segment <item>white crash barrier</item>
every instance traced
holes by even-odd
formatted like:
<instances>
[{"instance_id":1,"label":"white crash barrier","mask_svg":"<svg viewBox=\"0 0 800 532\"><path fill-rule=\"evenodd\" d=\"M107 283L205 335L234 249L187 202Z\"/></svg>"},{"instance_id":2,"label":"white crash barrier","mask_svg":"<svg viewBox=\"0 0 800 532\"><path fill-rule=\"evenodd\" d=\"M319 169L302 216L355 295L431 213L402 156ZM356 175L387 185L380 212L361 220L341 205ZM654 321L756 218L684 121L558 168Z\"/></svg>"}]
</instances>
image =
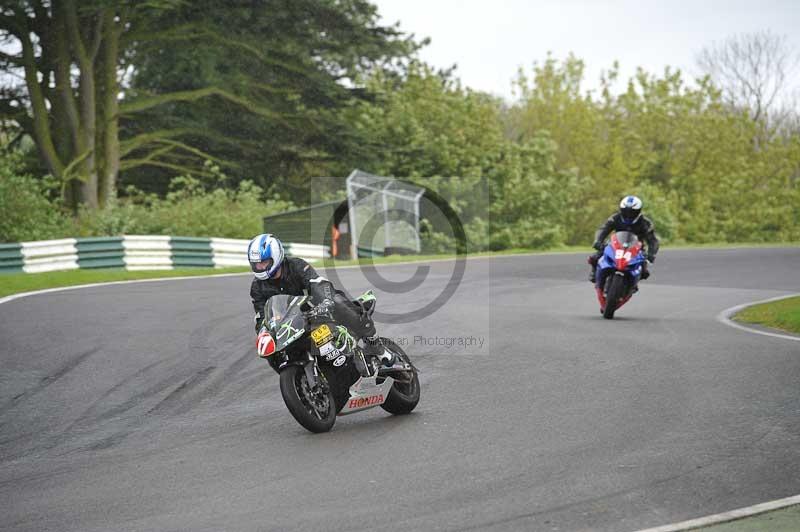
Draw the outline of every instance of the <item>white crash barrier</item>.
<instances>
[{"instance_id":1,"label":"white crash barrier","mask_svg":"<svg viewBox=\"0 0 800 532\"><path fill-rule=\"evenodd\" d=\"M19 271L30 273L69 270L84 268L124 268L130 270L172 269L178 267L204 266L209 267L248 267L246 253L249 240L222 238L198 238L155 235L126 235L121 237L75 238L3 244L9 266L3 270L8 272ZM300 257L312 263L331 256L329 246L301 243L284 243L287 255Z\"/></svg>"}]
</instances>

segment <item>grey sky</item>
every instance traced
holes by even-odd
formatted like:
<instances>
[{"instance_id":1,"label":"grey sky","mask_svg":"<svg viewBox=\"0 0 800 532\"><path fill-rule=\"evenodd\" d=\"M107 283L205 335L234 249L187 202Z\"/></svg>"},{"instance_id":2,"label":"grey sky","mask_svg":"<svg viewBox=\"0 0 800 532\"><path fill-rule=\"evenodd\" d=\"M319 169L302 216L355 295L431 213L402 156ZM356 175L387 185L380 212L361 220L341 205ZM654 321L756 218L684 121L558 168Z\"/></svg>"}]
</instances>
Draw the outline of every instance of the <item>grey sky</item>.
<instances>
[{"instance_id":1,"label":"grey sky","mask_svg":"<svg viewBox=\"0 0 800 532\"><path fill-rule=\"evenodd\" d=\"M615 59L620 62L621 77L626 80L639 65L652 72L662 72L666 65L678 67L690 74L695 73L694 56L702 47L735 34L769 29L788 38L796 50L800 51L800 0L663 1L631 0L600 1L576 0L550 1L494 0L371 0L377 5L385 23L399 21L404 31L432 38L432 43L420 54L425 61L437 67L445 67L456 63L458 76L466 86L512 98L512 79L521 65L529 72L532 62L544 60L549 49L556 58L565 58L570 51L587 63L587 89L596 88L601 70L608 69Z\"/></svg>"}]
</instances>

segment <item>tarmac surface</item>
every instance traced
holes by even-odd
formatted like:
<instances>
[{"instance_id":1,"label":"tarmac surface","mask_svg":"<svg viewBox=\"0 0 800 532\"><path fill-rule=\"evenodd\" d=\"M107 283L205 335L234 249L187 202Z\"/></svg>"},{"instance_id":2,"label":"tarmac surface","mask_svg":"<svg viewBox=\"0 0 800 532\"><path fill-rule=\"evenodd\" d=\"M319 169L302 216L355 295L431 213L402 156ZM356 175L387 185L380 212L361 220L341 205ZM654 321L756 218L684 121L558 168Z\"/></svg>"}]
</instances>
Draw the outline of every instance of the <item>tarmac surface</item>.
<instances>
[{"instance_id":1,"label":"tarmac surface","mask_svg":"<svg viewBox=\"0 0 800 532\"><path fill-rule=\"evenodd\" d=\"M394 418L379 408L338 419L331 433L313 436L295 422L281 400L277 375L255 355L248 276L177 280L97 287L25 297L0 306L0 530L106 531L237 530L486 530L630 531L676 522L800 494L800 342L757 335L725 326L715 318L723 309L748 302L800 291L800 248L664 250L638 294L611 321L601 318L583 254L560 254L469 259L461 283L452 282L453 261L430 263L427 275L418 264L382 266L377 271L391 281L417 280L417 288L400 294L377 290L379 311L414 314L448 286L456 286L453 296L433 314L405 324L377 324L380 332L401 344L421 370L422 400L413 414ZM337 275L353 296L372 286L359 269L341 269Z\"/></svg>"}]
</instances>

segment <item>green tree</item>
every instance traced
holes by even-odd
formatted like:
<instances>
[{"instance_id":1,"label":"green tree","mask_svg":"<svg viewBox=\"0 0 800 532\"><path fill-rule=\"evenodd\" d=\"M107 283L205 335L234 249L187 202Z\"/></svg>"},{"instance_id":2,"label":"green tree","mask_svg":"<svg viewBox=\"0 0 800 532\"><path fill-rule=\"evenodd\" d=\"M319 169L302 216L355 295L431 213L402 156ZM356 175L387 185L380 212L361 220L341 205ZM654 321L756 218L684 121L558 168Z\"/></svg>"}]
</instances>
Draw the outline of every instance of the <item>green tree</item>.
<instances>
[{"instance_id":1,"label":"green tree","mask_svg":"<svg viewBox=\"0 0 800 532\"><path fill-rule=\"evenodd\" d=\"M509 110L508 121L513 138L529 141L545 130L557 145L556 171L574 170L578 175L577 188L565 206L574 213L565 238L568 243L587 243L599 223L612 212L623 194L638 194L645 200L645 210L654 216L658 232L671 239L700 242L709 241L775 240L796 238L798 222L796 204L800 159L797 152L798 134L775 136L755 145L752 141L764 127L759 120L726 104L719 89L707 77L688 83L681 72L667 68L660 76L639 70L621 95L611 91L618 74L616 65L602 78L600 95L581 94L582 62L571 56L561 63L550 57L540 66L535 66L531 80L521 73L517 83L522 99Z\"/></svg>"},{"instance_id":2,"label":"green tree","mask_svg":"<svg viewBox=\"0 0 800 532\"><path fill-rule=\"evenodd\" d=\"M374 102L362 102L348 110L345 116L357 136L366 140L361 153L346 162L351 167L360 167L373 173L414 180L435 191L445 199L468 227L473 227L484 236L472 240L474 250L488 246L488 226L492 197L501 185L494 169L503 156L505 142L499 101L485 94L464 89L447 72L435 72L427 65L413 64L403 76L379 71L366 82L367 89L376 95Z\"/></svg>"},{"instance_id":3,"label":"green tree","mask_svg":"<svg viewBox=\"0 0 800 532\"><path fill-rule=\"evenodd\" d=\"M535 63L531 79L521 68L514 83L515 92L519 94L519 100L509 111L509 136L514 139L525 141L535 138L542 129L548 131L550 137L556 144L556 164L565 168L573 167L586 174L592 174L597 161L602 160L605 146L603 139L603 118L597 104L589 93L582 93L585 66L582 60L570 55L563 61L558 61L549 54L542 64Z\"/></svg>"},{"instance_id":4,"label":"green tree","mask_svg":"<svg viewBox=\"0 0 800 532\"><path fill-rule=\"evenodd\" d=\"M125 54L127 34L145 24L154 11L171 8L169 1L140 4L92 1L77 4L74 0L18 0L5 3L0 10L0 40L7 48L18 52L2 54L3 67L14 75L5 77L0 103L0 110L6 120L12 120L25 133L32 137L47 171L64 183L66 200L74 204L81 202L94 209L113 196L120 158L119 116L127 110L120 102L119 71L127 67Z\"/></svg>"},{"instance_id":5,"label":"green tree","mask_svg":"<svg viewBox=\"0 0 800 532\"><path fill-rule=\"evenodd\" d=\"M249 178L266 189L277 179L295 197L306 192L309 175L330 175L331 168L361 149L363 142L342 118L341 109L369 96L357 81L375 69L398 70L419 45L392 27L380 26L375 6L364 0L311 0L226 3L203 0L184 4L176 13L165 13L148 30L152 33L135 50L136 69L129 92L135 97L162 93L196 91L208 86L223 87L250 103L243 110L240 103L215 97L192 102L178 102L152 110L128 125L133 135L147 135L148 131L186 130L185 138L220 159L234 182ZM148 189L163 190L163 176L149 168L145 173L142 168L127 173L125 181ZM172 163L180 164L181 151L174 151L163 156Z\"/></svg>"},{"instance_id":6,"label":"green tree","mask_svg":"<svg viewBox=\"0 0 800 532\"><path fill-rule=\"evenodd\" d=\"M345 87L345 79L379 61L392 61L416 46L394 29L378 26L376 9L365 0L335 0L263 1L220 4L212 1L151 0L143 3L120 0L11 0L0 7L0 39L6 46L0 60L13 75L5 77L0 100L0 114L34 139L46 170L64 183L66 202L94 209L114 198L119 173L145 166L165 169L172 173L203 172L203 160L233 163L251 153L279 153L279 161L288 161L293 150L299 158L313 159L315 149L321 153L327 145L313 140L333 137L329 110L353 95ZM260 138L280 138L280 143L262 143ZM186 111L189 104L200 104L198 112ZM230 148L217 157L220 145Z\"/></svg>"}]
</instances>

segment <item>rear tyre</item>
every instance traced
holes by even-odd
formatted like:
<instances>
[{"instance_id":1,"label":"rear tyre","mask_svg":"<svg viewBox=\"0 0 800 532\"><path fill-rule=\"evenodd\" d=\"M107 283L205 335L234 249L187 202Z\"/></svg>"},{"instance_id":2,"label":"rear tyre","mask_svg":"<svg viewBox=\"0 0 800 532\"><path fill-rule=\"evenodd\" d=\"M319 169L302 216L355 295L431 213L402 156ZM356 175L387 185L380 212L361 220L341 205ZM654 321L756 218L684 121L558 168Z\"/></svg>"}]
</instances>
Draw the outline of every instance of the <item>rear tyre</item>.
<instances>
[{"instance_id":1,"label":"rear tyre","mask_svg":"<svg viewBox=\"0 0 800 532\"><path fill-rule=\"evenodd\" d=\"M420 385L416 369L412 369L413 376L410 382L394 382L386 400L381 406L386 411L395 415L404 415L410 413L417 405L420 399ZM411 364L409 357L402 349L389 339L381 338L385 348L391 351L399 358L405 362Z\"/></svg>"},{"instance_id":2,"label":"rear tyre","mask_svg":"<svg viewBox=\"0 0 800 532\"><path fill-rule=\"evenodd\" d=\"M319 392L313 393L310 389L304 368L298 365L290 365L280 372L280 390L287 408L300 425L314 433L328 432L334 426L336 415L336 408L332 393L329 389L326 395Z\"/></svg>"},{"instance_id":3,"label":"rear tyre","mask_svg":"<svg viewBox=\"0 0 800 532\"><path fill-rule=\"evenodd\" d=\"M606 282L608 286L606 293L606 305L603 314L604 318L609 319L613 319L616 310L620 300L624 294L625 286L625 280L624 276L614 274L609 276Z\"/></svg>"}]
</instances>

